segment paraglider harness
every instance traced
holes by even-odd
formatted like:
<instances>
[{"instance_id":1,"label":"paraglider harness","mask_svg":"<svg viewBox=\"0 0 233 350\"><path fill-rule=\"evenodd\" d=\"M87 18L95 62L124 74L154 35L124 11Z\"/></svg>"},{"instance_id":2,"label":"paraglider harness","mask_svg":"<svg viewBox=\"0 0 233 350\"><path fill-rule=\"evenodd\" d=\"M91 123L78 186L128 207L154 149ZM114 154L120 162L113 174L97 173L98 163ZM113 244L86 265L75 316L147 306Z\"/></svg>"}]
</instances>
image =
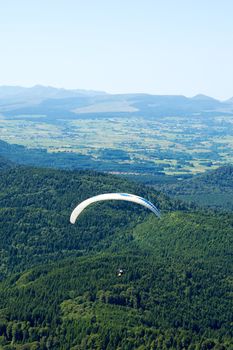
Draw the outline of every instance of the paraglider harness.
<instances>
[{"instance_id":1,"label":"paraglider harness","mask_svg":"<svg viewBox=\"0 0 233 350\"><path fill-rule=\"evenodd\" d=\"M124 270L122 269L118 269L117 272L117 277L121 277L124 273Z\"/></svg>"}]
</instances>

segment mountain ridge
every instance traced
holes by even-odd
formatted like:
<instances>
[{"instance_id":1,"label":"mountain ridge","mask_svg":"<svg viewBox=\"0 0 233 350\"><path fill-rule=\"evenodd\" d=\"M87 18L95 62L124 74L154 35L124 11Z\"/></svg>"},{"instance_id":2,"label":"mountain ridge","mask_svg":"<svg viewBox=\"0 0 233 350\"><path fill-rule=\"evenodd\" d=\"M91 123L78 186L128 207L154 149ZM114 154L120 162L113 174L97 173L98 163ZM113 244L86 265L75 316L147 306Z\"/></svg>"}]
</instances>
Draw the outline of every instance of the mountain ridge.
<instances>
[{"instance_id":1,"label":"mountain ridge","mask_svg":"<svg viewBox=\"0 0 233 350\"><path fill-rule=\"evenodd\" d=\"M190 98L182 95L157 95L141 93L113 94L92 91L59 89L51 87L36 86L31 88L16 88L16 93L12 92L4 93L4 87L0 88L0 112L4 115L8 116L27 115L45 115L50 116L55 120L56 118L67 117L74 119L78 116L92 115L108 117L108 113L114 116L120 115L131 116L157 117L162 116L186 116L189 114L193 115L198 114L207 115L219 113L233 114L233 108L231 103L224 101L220 101L211 97L199 95ZM8 90L15 89L11 87L7 87Z\"/></svg>"},{"instance_id":2,"label":"mountain ridge","mask_svg":"<svg viewBox=\"0 0 233 350\"><path fill-rule=\"evenodd\" d=\"M71 88L57 87L50 85L37 84L32 86L27 86L27 87L19 85L0 85L0 100L4 95L4 97L8 96L12 96L16 95L20 93L32 91L33 92L51 92L55 93L62 92L77 94L98 95L121 96L131 97L138 96L150 96L167 97L171 96L176 97L185 97L189 99L198 99L196 100L202 99L219 101L220 102L229 101L233 99L233 96L226 100L222 100L200 93L190 97L182 94L160 94L141 92L134 92L122 93L120 92L116 93L112 93L104 91L98 90L87 89Z\"/></svg>"}]
</instances>

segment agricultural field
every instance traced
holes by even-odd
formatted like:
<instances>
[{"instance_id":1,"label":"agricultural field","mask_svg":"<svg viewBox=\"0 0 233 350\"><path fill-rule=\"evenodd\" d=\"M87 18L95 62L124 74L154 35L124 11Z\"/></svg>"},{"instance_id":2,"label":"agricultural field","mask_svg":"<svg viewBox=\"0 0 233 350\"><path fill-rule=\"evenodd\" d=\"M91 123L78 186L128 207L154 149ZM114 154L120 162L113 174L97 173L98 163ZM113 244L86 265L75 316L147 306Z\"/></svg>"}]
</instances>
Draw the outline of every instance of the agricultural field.
<instances>
[{"instance_id":1,"label":"agricultural field","mask_svg":"<svg viewBox=\"0 0 233 350\"><path fill-rule=\"evenodd\" d=\"M233 162L233 116L228 115L210 116L192 115L188 117L177 117L173 116L149 118L137 116L118 116L113 112L113 116L94 118L88 115L77 118L47 119L45 115L34 115L0 116L0 134L2 140L12 144L17 144L32 148L46 149L50 153L58 152L82 154L103 162L119 164L119 173L146 174L154 172L160 172L170 175L189 175L203 172L210 168L214 169L223 164Z\"/></svg>"}]
</instances>

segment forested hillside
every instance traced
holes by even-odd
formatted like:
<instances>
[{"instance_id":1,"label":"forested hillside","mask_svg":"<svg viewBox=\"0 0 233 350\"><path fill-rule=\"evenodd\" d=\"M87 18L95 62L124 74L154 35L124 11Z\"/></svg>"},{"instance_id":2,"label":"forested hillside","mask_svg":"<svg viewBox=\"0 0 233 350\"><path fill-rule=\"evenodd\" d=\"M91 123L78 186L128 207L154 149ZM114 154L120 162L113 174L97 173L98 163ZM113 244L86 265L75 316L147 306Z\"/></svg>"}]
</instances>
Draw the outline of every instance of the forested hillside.
<instances>
[{"instance_id":1,"label":"forested hillside","mask_svg":"<svg viewBox=\"0 0 233 350\"><path fill-rule=\"evenodd\" d=\"M0 157L0 170L8 169L13 167L15 166L14 163L13 163L7 159L1 156Z\"/></svg>"},{"instance_id":2,"label":"forested hillside","mask_svg":"<svg viewBox=\"0 0 233 350\"><path fill-rule=\"evenodd\" d=\"M233 291L232 275L233 271L233 214L205 212L176 200L172 200L152 189L116 177L97 173L19 167L0 170L0 223L1 278L0 289L0 349L97 349L101 350L156 349L233 349L232 321ZM70 212L77 203L91 195L115 191L134 193L146 197L159 207L162 213L161 220L136 204L121 202L100 203L89 207L74 226L69 223ZM117 277L117 268L123 268L124 275Z\"/></svg>"},{"instance_id":3,"label":"forested hillside","mask_svg":"<svg viewBox=\"0 0 233 350\"><path fill-rule=\"evenodd\" d=\"M180 182L163 187L164 190L171 195L184 200L196 202L200 206L206 206L225 209L233 211L233 165L226 165L212 171L209 171L201 175L198 175L190 179L184 180Z\"/></svg>"},{"instance_id":4,"label":"forested hillside","mask_svg":"<svg viewBox=\"0 0 233 350\"><path fill-rule=\"evenodd\" d=\"M111 202L100 203L89 208L80 218L78 225L74 226L69 223L69 218L71 211L78 203L87 198L101 193L116 192L124 192L135 193L147 198L164 210L168 210L181 208L185 209L187 207L179 201L172 201L164 195L148 188L122 179L114 176L91 172L68 171L22 167L18 167L0 171L0 201L1 205L0 212L0 220L2 224L2 239L0 243L5 261L5 268L15 269L29 267L36 263L67 256L80 254L88 248L93 249L103 241L110 239L114 232L123 228L134 226L150 213L144 209L132 203L118 202Z\"/></svg>"}]
</instances>

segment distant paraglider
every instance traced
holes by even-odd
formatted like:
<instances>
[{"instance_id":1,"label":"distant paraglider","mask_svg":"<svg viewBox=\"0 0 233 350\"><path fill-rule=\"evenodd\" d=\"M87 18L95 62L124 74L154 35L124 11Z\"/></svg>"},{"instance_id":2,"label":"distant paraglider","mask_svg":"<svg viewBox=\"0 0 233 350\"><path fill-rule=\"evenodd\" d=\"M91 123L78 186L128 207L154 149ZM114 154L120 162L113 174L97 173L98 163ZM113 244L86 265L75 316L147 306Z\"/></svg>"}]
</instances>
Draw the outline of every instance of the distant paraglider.
<instances>
[{"instance_id":1,"label":"distant paraglider","mask_svg":"<svg viewBox=\"0 0 233 350\"><path fill-rule=\"evenodd\" d=\"M120 277L124 274L124 270L120 268L117 270L117 277Z\"/></svg>"},{"instance_id":2,"label":"distant paraglider","mask_svg":"<svg viewBox=\"0 0 233 350\"><path fill-rule=\"evenodd\" d=\"M143 206L151 211L160 218L160 213L158 209L149 201L141 197L132 194L124 193L106 193L108 194L103 194L95 196L85 200L78 205L76 207L72 212L70 217L70 221L73 225L76 221L76 220L81 213L85 208L91 204L99 201L112 200L122 200L136 203Z\"/></svg>"}]
</instances>

